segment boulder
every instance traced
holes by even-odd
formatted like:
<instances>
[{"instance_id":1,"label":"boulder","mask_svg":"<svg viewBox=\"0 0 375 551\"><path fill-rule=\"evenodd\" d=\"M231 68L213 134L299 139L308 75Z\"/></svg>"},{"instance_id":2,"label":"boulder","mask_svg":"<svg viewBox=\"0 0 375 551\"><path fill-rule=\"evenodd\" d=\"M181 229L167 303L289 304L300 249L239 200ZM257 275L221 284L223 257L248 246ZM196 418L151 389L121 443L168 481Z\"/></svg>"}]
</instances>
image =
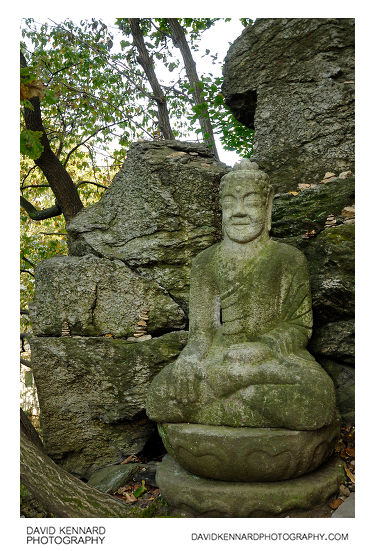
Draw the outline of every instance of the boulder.
<instances>
[{"instance_id":1,"label":"boulder","mask_svg":"<svg viewBox=\"0 0 375 551\"><path fill-rule=\"evenodd\" d=\"M321 357L320 362L332 378L335 384L336 398L338 408L344 422L354 424L355 422L355 368L345 364L339 364Z\"/></svg>"},{"instance_id":2,"label":"boulder","mask_svg":"<svg viewBox=\"0 0 375 551\"><path fill-rule=\"evenodd\" d=\"M40 406L40 419L45 449L54 460L75 475L86 478L100 468L121 462L130 455L139 453L156 428L144 413L146 393L150 382L163 366L176 359L187 340L187 331L176 331L139 343L132 343L125 340L101 337L32 337L32 367L37 387Z\"/></svg>"},{"instance_id":3,"label":"boulder","mask_svg":"<svg viewBox=\"0 0 375 551\"><path fill-rule=\"evenodd\" d=\"M355 191L354 178L345 179L337 178L328 183L317 185L316 187L304 189L296 195L285 193L279 195L275 197L272 216L272 226L271 235L276 238L279 237L300 236L313 230L317 233L323 230L328 216L334 214L336 218L340 218L344 207L350 206L354 201L354 195Z\"/></svg>"},{"instance_id":4,"label":"boulder","mask_svg":"<svg viewBox=\"0 0 375 551\"><path fill-rule=\"evenodd\" d=\"M310 342L309 348L313 355L320 359L330 359L341 363L345 363L350 365L354 365L355 344L354 339L354 319L349 320L342 320L326 324L322 326L318 326L314 329L312 338Z\"/></svg>"},{"instance_id":5,"label":"boulder","mask_svg":"<svg viewBox=\"0 0 375 551\"><path fill-rule=\"evenodd\" d=\"M89 478L88 483L91 486L96 488L100 491L107 493L114 492L124 485L137 473L139 468L137 464L127 464L123 465L111 465L97 471Z\"/></svg>"},{"instance_id":6,"label":"boulder","mask_svg":"<svg viewBox=\"0 0 375 551\"><path fill-rule=\"evenodd\" d=\"M348 366L344 366L337 379L336 388L337 403L343 419L345 422L353 424L355 423L355 374L354 369Z\"/></svg>"},{"instance_id":7,"label":"boulder","mask_svg":"<svg viewBox=\"0 0 375 551\"><path fill-rule=\"evenodd\" d=\"M338 409L345 422L354 422L354 356L355 352L354 339L354 243L355 225L347 223L346 213L350 210L350 215L354 217L354 179L350 173L346 178L334 178L330 182L303 189L296 195L287 193L277 195L274 202L272 231L273 239L295 246L304 252L308 262L311 286L314 323L312 336L308 349L334 380ZM328 215L334 215L335 225L326 227Z\"/></svg>"},{"instance_id":8,"label":"boulder","mask_svg":"<svg viewBox=\"0 0 375 551\"><path fill-rule=\"evenodd\" d=\"M304 251L309 263L313 304L315 329L327 323L354 318L354 245L355 229L354 225L341 224L324 230L315 238L310 240Z\"/></svg>"},{"instance_id":9,"label":"boulder","mask_svg":"<svg viewBox=\"0 0 375 551\"><path fill-rule=\"evenodd\" d=\"M139 275L119 260L110 260L92 255L80 257L59 256L40 262L36 269L36 277L34 302L30 306L31 319L34 334L38 336L61 336L63 322L68 322L71 335L96 336L111 334L116 337L132 337L144 309L148 311L147 331L151 334L160 334L165 331L185 328L185 313L162 287L157 283Z\"/></svg>"},{"instance_id":10,"label":"boulder","mask_svg":"<svg viewBox=\"0 0 375 551\"><path fill-rule=\"evenodd\" d=\"M111 259L120 259L139 274L156 282L169 292L171 296L187 309L189 287L190 265L197 253L219 240L221 229L218 189L221 177L229 170L227 166L216 161L206 145L173 141L156 141L152 142L137 142L130 148L123 166L100 201L78 213L68 225L70 254L80 256L91 253Z\"/></svg>"},{"instance_id":11,"label":"boulder","mask_svg":"<svg viewBox=\"0 0 375 551\"><path fill-rule=\"evenodd\" d=\"M236 118L246 126L255 129L255 140L252 160L258 163L269 175L276 190L286 192L297 188L298 183L319 182L327 172L338 174L352 169L354 165L354 18L270 18L266 19L260 18L252 25L248 26L231 46L225 59L223 90L226 102Z\"/></svg>"}]
</instances>

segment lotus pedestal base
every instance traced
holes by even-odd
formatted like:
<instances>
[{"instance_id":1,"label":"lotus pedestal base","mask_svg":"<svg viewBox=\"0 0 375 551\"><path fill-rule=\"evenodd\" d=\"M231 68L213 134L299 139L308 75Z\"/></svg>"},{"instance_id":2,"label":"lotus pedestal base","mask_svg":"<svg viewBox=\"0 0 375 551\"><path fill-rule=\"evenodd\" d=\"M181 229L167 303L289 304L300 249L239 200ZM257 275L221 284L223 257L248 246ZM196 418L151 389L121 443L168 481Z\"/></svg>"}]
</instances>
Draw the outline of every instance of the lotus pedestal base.
<instances>
[{"instance_id":1,"label":"lotus pedestal base","mask_svg":"<svg viewBox=\"0 0 375 551\"><path fill-rule=\"evenodd\" d=\"M337 492L340 484L345 478L343 466L339 458L332 458L315 471L293 479L274 482L232 482L209 479L190 474L174 460L168 453L163 460L157 471L156 480L162 495L168 503L172 515L188 517L197 517L258 518L287 516L289 512L299 512L298 516L309 516L308 511L328 502L329 498Z\"/></svg>"}]
</instances>

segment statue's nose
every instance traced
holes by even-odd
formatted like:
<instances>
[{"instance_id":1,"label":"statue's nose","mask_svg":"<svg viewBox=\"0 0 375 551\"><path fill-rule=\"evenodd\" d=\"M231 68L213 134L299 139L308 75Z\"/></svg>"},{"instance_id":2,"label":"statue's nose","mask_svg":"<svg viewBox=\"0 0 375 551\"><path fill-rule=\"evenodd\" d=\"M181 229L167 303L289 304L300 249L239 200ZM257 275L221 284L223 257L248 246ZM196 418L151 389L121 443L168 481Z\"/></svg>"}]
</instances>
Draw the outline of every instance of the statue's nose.
<instances>
[{"instance_id":1,"label":"statue's nose","mask_svg":"<svg viewBox=\"0 0 375 551\"><path fill-rule=\"evenodd\" d=\"M237 201L234 207L232 216L240 217L244 217L248 214L246 212L242 201Z\"/></svg>"}]
</instances>

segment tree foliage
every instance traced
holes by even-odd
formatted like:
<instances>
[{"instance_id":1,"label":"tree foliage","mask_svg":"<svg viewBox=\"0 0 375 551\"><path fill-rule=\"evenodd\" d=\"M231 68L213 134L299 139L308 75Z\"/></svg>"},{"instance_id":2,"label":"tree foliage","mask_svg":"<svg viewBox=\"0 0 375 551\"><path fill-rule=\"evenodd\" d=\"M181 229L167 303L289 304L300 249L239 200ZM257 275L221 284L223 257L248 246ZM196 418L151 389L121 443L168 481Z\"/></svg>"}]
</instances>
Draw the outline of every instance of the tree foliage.
<instances>
[{"instance_id":1,"label":"tree foliage","mask_svg":"<svg viewBox=\"0 0 375 551\"><path fill-rule=\"evenodd\" d=\"M27 17L23 22L21 49L26 63L21 68L21 226L21 309L26 310L33 291L33 268L41 259L67 253L65 220L51 180L42 170L40 160L49 148L74 184L83 206L98 200L121 165L131 143L137 140L161 138L157 99L142 67L129 20L120 17L112 28L99 19L83 20L78 23L71 20L39 22ZM166 102L174 137L181 139L208 139L201 123L203 118L209 118L216 136L220 138L224 148L246 156L251 154L253 137L252 132L236 121L225 104L221 89L222 78L209 73L199 76L200 101L196 102L179 50L175 47L170 21L164 18L138 19L144 42ZM198 18L177 19L184 32L192 53L196 56L203 33L215 25L218 19ZM25 121L24 113L34 117L40 107L43 129L33 130ZM213 66L218 62L216 53L207 49L205 55ZM28 318L23 314L21 330L29 330ZM251 20L242 19L242 25L251 24Z\"/></svg>"}]
</instances>

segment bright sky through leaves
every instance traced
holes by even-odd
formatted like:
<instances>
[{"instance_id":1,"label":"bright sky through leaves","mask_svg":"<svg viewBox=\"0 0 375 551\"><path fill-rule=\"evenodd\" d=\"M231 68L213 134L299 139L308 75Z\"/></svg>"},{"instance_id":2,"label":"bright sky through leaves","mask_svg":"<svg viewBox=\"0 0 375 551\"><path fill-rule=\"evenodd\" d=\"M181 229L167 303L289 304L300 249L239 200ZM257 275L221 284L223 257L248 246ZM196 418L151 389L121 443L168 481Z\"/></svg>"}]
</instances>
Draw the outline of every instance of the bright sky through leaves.
<instances>
[{"instance_id":1,"label":"bright sky through leaves","mask_svg":"<svg viewBox=\"0 0 375 551\"><path fill-rule=\"evenodd\" d=\"M243 32L244 28L239 19L235 18L228 22L222 20L218 21L209 29L204 32L199 43L199 51L193 52L193 56L196 63L198 75L201 77L210 73L215 77L222 77L222 70L225 57L231 44ZM221 161L230 166L240 160L239 156L234 152L224 150L220 142L219 136L216 134L216 144ZM171 81L171 74L162 63L156 60L157 76L163 84L169 84ZM114 36L114 49L120 49L119 42L124 38L122 33L118 29L112 20L101 19L107 24ZM212 54L218 53L217 62L213 64L210 55L205 55L207 49ZM176 57L181 58L178 49L174 49ZM196 141L196 135L191 133L191 139Z\"/></svg>"}]
</instances>

